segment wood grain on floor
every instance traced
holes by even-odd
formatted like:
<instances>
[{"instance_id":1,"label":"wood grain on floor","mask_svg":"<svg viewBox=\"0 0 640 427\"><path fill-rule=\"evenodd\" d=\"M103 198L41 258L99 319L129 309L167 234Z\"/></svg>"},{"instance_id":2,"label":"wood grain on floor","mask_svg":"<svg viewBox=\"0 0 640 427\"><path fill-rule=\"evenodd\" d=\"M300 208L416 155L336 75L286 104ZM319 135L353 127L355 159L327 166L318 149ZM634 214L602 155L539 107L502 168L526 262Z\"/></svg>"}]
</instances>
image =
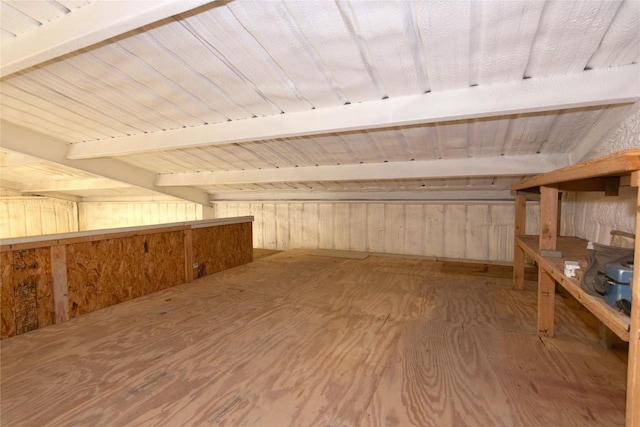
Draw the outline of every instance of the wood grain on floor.
<instances>
[{"instance_id":1,"label":"wood grain on floor","mask_svg":"<svg viewBox=\"0 0 640 427\"><path fill-rule=\"evenodd\" d=\"M598 346L597 323L567 297L557 297L557 338L541 339L535 335L535 284L529 283L524 291L513 291L508 277L483 273L476 268L444 269L438 262L371 255L362 259L313 256L304 251L289 251L262 257L255 262L165 290L3 341L1 345L1 426L118 425L313 426L611 426L624 424L625 359Z\"/></svg>"}]
</instances>

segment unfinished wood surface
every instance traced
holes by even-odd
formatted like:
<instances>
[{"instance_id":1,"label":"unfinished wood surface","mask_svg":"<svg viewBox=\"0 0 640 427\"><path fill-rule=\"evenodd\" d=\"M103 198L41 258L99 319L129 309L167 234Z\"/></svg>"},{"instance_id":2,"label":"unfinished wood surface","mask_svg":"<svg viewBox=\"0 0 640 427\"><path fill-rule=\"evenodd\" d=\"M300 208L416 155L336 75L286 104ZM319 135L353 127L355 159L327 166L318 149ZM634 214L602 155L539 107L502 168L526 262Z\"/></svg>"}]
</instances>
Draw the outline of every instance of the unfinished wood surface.
<instances>
[{"instance_id":1,"label":"unfinished wood surface","mask_svg":"<svg viewBox=\"0 0 640 427\"><path fill-rule=\"evenodd\" d=\"M476 270L444 271L442 262L371 255L364 260L313 256L299 250L276 254L235 268L4 341L1 349L2 425L154 425L295 426L318 425L367 426L479 426L620 425L624 418L625 361L598 346L597 322L583 321L590 314L569 299L556 298L556 312L564 320L558 327L556 340L539 339L534 332L536 291L528 280L523 291L512 291L510 273Z\"/></svg>"},{"instance_id":2,"label":"unfinished wood surface","mask_svg":"<svg viewBox=\"0 0 640 427\"><path fill-rule=\"evenodd\" d=\"M194 270L195 268L193 264L193 239L192 230L188 229L183 231L184 235L184 247L185 261L184 265L185 273L185 278L184 282L188 283L194 280Z\"/></svg>"},{"instance_id":3,"label":"unfinished wood surface","mask_svg":"<svg viewBox=\"0 0 640 427\"><path fill-rule=\"evenodd\" d=\"M69 320L69 305L68 288L67 271L66 248L64 245L50 247L51 257L52 281L52 289L55 317L55 323L61 323Z\"/></svg>"},{"instance_id":4,"label":"unfinished wood surface","mask_svg":"<svg viewBox=\"0 0 640 427\"><path fill-rule=\"evenodd\" d=\"M252 261L253 254L252 237L252 225L249 221L245 223L222 225L214 227L192 229L193 251L193 263L198 265L194 272L194 277L199 278L247 263Z\"/></svg>"},{"instance_id":5,"label":"unfinished wood surface","mask_svg":"<svg viewBox=\"0 0 640 427\"><path fill-rule=\"evenodd\" d=\"M51 260L49 248L38 248L4 253L2 257L2 281L1 286L2 300L2 328L0 337L5 338L31 331L41 327L53 324L55 319L52 289Z\"/></svg>"},{"instance_id":6,"label":"unfinished wood surface","mask_svg":"<svg viewBox=\"0 0 640 427\"><path fill-rule=\"evenodd\" d=\"M518 183L512 185L511 189L514 191L531 189L537 187L562 183L572 181L584 180L590 178L595 178L608 175L616 176L627 175L640 169L640 150L636 149L631 149L599 157L547 173L524 179Z\"/></svg>"},{"instance_id":7,"label":"unfinished wood surface","mask_svg":"<svg viewBox=\"0 0 640 427\"><path fill-rule=\"evenodd\" d=\"M517 194L515 197L514 233L514 237L526 234L526 207L527 201L525 196L521 194ZM518 246L514 239L513 271L513 289L523 289L524 285L524 266L525 258L523 249Z\"/></svg>"},{"instance_id":8,"label":"unfinished wood surface","mask_svg":"<svg viewBox=\"0 0 640 427\"><path fill-rule=\"evenodd\" d=\"M632 308L630 323L629 346L629 363L627 377L627 407L626 422L627 426L640 426L640 392L640 350L640 275L638 274L638 267L640 264L640 221L637 214L636 221L636 234L634 256L634 265L635 265L633 281L631 290L632 294L631 299L635 305ZM640 215L640 186L638 189L638 197L636 203L637 207L637 211ZM635 185L637 185L638 173L636 172L633 180Z\"/></svg>"},{"instance_id":9,"label":"unfinished wood surface","mask_svg":"<svg viewBox=\"0 0 640 427\"><path fill-rule=\"evenodd\" d=\"M554 337L554 313L555 305L554 301L555 297L555 282L553 278L546 270L539 268L538 289L538 321L537 325L538 335L549 337Z\"/></svg>"},{"instance_id":10,"label":"unfinished wood surface","mask_svg":"<svg viewBox=\"0 0 640 427\"><path fill-rule=\"evenodd\" d=\"M551 187L541 187L540 214L540 249L555 250L558 232L558 209L559 205L558 200L558 189Z\"/></svg>"},{"instance_id":11,"label":"unfinished wood surface","mask_svg":"<svg viewBox=\"0 0 640 427\"><path fill-rule=\"evenodd\" d=\"M183 231L179 231L142 235L106 240L70 244L66 246L68 263L67 269L69 289L69 312L71 318L81 315L170 287L184 282L184 256Z\"/></svg>"},{"instance_id":12,"label":"unfinished wood surface","mask_svg":"<svg viewBox=\"0 0 640 427\"><path fill-rule=\"evenodd\" d=\"M564 275L564 260L578 261L586 265L587 255L586 250L587 240L571 237L559 237L557 249L563 253L563 258L543 257L539 255L538 241L537 236L519 236L516 241L538 264L540 268L548 272L550 276L591 312L620 338L625 341L629 341L629 325L630 319L619 311L606 304L603 298L590 295L581 288L579 281L574 278L569 278Z\"/></svg>"}]
</instances>

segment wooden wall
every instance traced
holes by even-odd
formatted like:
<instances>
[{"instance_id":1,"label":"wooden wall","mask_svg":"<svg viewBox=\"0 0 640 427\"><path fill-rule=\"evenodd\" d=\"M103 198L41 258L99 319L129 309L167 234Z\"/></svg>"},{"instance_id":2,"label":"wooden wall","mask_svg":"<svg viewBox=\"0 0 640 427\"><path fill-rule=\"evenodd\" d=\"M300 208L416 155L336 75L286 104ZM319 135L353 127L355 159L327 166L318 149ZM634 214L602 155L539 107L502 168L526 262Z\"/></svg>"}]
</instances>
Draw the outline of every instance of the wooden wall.
<instances>
[{"instance_id":1,"label":"wooden wall","mask_svg":"<svg viewBox=\"0 0 640 427\"><path fill-rule=\"evenodd\" d=\"M16 335L31 331L54 323L55 317L52 290L52 276L50 256L50 248L36 248L0 253L0 265L2 270L0 286L0 338Z\"/></svg>"},{"instance_id":2,"label":"wooden wall","mask_svg":"<svg viewBox=\"0 0 640 427\"><path fill-rule=\"evenodd\" d=\"M141 201L135 202L78 202L78 231L149 225L177 222L201 220L209 218L206 214L211 208L194 203L179 201Z\"/></svg>"},{"instance_id":3,"label":"wooden wall","mask_svg":"<svg viewBox=\"0 0 640 427\"><path fill-rule=\"evenodd\" d=\"M194 270L194 278L198 278L241 265L252 261L253 257L252 232L252 223L234 224L218 227L194 228L192 232L193 246L193 263L198 265Z\"/></svg>"},{"instance_id":4,"label":"wooden wall","mask_svg":"<svg viewBox=\"0 0 640 427\"><path fill-rule=\"evenodd\" d=\"M69 316L73 317L84 314L185 282L184 230L175 231L78 243L66 245Z\"/></svg>"},{"instance_id":5,"label":"wooden wall","mask_svg":"<svg viewBox=\"0 0 640 427\"><path fill-rule=\"evenodd\" d=\"M331 249L402 254L500 262L513 260L513 202L290 202L218 202L214 204L215 215L220 217L246 215L254 216L254 247L281 250L296 248ZM537 229L538 214L537 203L528 203L527 229L529 233L535 233Z\"/></svg>"},{"instance_id":6,"label":"wooden wall","mask_svg":"<svg viewBox=\"0 0 640 427\"><path fill-rule=\"evenodd\" d=\"M0 286L0 338L4 339L55 323L60 323L80 315L88 313L169 287L252 261L253 254L251 218L244 218L178 223L160 227L144 227L103 232L73 233L46 237L50 239L15 239L4 241L0 248L1 277Z\"/></svg>"},{"instance_id":7,"label":"wooden wall","mask_svg":"<svg viewBox=\"0 0 640 427\"><path fill-rule=\"evenodd\" d=\"M1 197L0 202L0 235L2 239L26 236L71 232L78 231L77 210L76 203L68 201L43 197Z\"/></svg>"}]
</instances>

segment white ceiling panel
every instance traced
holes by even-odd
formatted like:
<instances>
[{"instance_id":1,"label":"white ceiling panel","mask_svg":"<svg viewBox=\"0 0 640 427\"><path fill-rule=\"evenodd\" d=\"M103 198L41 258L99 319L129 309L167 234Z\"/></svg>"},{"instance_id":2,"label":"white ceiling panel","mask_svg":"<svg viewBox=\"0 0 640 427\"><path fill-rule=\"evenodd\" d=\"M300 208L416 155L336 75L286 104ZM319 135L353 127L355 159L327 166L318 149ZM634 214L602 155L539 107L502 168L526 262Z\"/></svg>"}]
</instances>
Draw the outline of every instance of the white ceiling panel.
<instances>
[{"instance_id":1,"label":"white ceiling panel","mask_svg":"<svg viewBox=\"0 0 640 427\"><path fill-rule=\"evenodd\" d=\"M578 72L584 70L600 44L623 1L590 1L568 2L560 0L546 1L536 36L532 46L529 63L525 75L529 77L536 77L564 73ZM618 50L619 46L612 46L613 50Z\"/></svg>"},{"instance_id":2,"label":"white ceiling panel","mask_svg":"<svg viewBox=\"0 0 640 427\"><path fill-rule=\"evenodd\" d=\"M4 77L0 82L0 112L3 126L18 126L55 144L69 144L60 170L52 166L14 165L15 154L0 166L4 182L21 183L95 178L113 162L127 172L121 179L147 188L101 188L97 180L93 189L67 190L75 198L134 196L158 189L175 195L171 188L156 188L152 180L166 174L259 170L260 184L194 187L183 194L198 201L205 189L213 201L219 191L231 196L241 194L340 192L342 198L363 193L426 195L434 191L459 191L464 198L474 191L481 197L502 197L514 178L501 176L501 163L537 155L544 159L580 159L620 122L640 96L638 59L640 55L640 2L632 0L465 1L237 1L207 3L195 0L157 13L149 3L138 5L142 18L119 25L113 16L106 21L87 12L83 28L111 28L110 32L80 35L87 43ZM344 175L332 182L269 182L279 169L363 165L389 165L401 168L409 162L440 160L496 161L497 178L459 178L461 171L451 171L449 178L418 180L356 180ZM42 41L28 46L48 45L46 28L77 20L79 10L102 10L90 1L46 0L30 2L0 0L2 47L27 39ZM23 152L35 154L34 143ZM9 147L20 149L14 140Z\"/></svg>"}]
</instances>

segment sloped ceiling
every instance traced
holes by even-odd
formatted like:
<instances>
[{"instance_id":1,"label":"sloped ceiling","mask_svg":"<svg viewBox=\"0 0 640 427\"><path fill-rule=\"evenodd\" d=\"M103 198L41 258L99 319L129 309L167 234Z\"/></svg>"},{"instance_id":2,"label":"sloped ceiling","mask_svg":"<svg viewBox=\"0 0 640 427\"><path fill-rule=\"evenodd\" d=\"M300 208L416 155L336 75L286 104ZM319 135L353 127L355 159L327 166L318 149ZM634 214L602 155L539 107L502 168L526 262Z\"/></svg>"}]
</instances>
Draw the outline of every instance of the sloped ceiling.
<instances>
[{"instance_id":1,"label":"sloped ceiling","mask_svg":"<svg viewBox=\"0 0 640 427\"><path fill-rule=\"evenodd\" d=\"M126 2L122 1L1 1L2 58L1 71L2 162L0 184L24 192L82 199L149 197L160 193L201 203L218 200L319 199L508 199L510 184L526 175L552 170L579 160L622 120L640 96L640 1L241 1L218 2L190 1ZM21 155L34 156L49 167L20 165Z\"/></svg>"}]
</instances>

